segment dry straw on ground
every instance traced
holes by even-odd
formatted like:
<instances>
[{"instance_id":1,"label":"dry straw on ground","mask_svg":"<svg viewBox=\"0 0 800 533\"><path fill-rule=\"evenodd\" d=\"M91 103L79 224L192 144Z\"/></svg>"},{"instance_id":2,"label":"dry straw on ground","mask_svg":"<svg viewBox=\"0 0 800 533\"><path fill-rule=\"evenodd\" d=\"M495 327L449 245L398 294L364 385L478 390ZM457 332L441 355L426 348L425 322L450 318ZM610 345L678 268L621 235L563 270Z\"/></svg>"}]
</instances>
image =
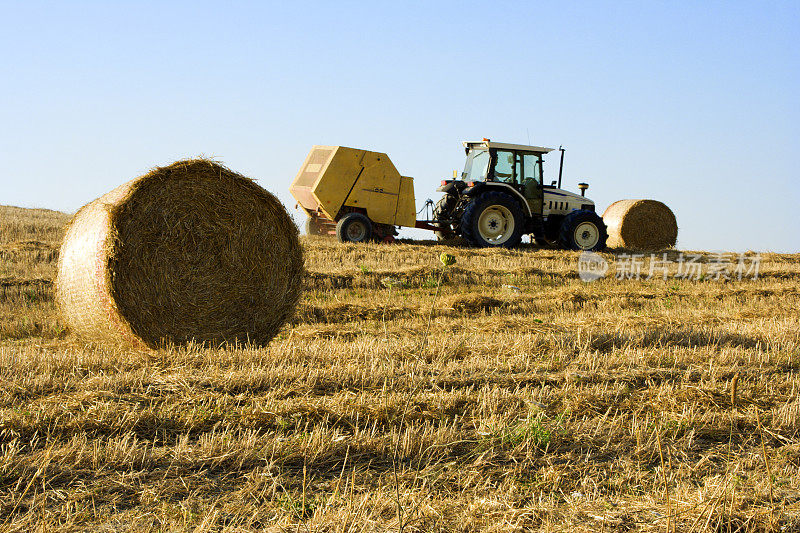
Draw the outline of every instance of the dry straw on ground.
<instances>
[{"instance_id":1,"label":"dry straw on ground","mask_svg":"<svg viewBox=\"0 0 800 533\"><path fill-rule=\"evenodd\" d=\"M332 239L302 238L308 275L292 332L282 331L266 349L178 349L149 354L76 344L55 318L51 286L14 286L0 299L0 532L44 531L407 532L631 531L665 533L668 519L673 532L800 532L800 339L800 255L761 254L758 279L696 280L676 276L678 251L670 251L670 278L604 279L585 284L576 273L579 254L527 245L517 250L454 248L425 243L343 245ZM56 241L38 225L15 240L41 242L41 246L0 245L0 275L13 276L16 283L54 277ZM442 251L455 255L435 298ZM696 252L705 271L716 255Z\"/></svg>"},{"instance_id":2,"label":"dry straw on ground","mask_svg":"<svg viewBox=\"0 0 800 533\"><path fill-rule=\"evenodd\" d=\"M280 201L252 181L210 160L199 159L176 162L128 182L80 209L68 226L60 254L56 298L66 324L86 340L143 347L196 342L218 345L224 343L266 344L293 313L301 292L303 261L297 230Z\"/></svg>"},{"instance_id":3,"label":"dry straw on ground","mask_svg":"<svg viewBox=\"0 0 800 533\"><path fill-rule=\"evenodd\" d=\"M661 202L654 200L639 199L637 200L620 200L611 204L605 211L602 217L607 226L609 238L606 244L610 247L621 247L639 250L656 250L672 247L676 244L678 228L675 216L669 208Z\"/></svg>"}]
</instances>

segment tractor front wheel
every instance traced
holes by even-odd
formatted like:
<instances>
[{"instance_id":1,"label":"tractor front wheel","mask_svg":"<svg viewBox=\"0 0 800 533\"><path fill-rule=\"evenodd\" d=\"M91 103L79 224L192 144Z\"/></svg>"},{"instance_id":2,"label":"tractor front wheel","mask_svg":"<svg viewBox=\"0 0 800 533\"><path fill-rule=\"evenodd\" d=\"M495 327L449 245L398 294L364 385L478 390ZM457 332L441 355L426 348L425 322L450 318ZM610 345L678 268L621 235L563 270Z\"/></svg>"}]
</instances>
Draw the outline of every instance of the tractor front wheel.
<instances>
[{"instance_id":1,"label":"tractor front wheel","mask_svg":"<svg viewBox=\"0 0 800 533\"><path fill-rule=\"evenodd\" d=\"M560 227L559 238L559 243L562 247L573 250L579 250L600 251L605 248L608 236L606 226L601 217L592 211L584 210L578 210L572 212L565 216Z\"/></svg>"},{"instance_id":2,"label":"tractor front wheel","mask_svg":"<svg viewBox=\"0 0 800 533\"><path fill-rule=\"evenodd\" d=\"M373 225L368 217L360 213L348 213L339 220L336 227L336 233L337 237L340 242L346 242L361 243L371 241L373 234Z\"/></svg>"},{"instance_id":3,"label":"tractor front wheel","mask_svg":"<svg viewBox=\"0 0 800 533\"><path fill-rule=\"evenodd\" d=\"M524 222L524 215L518 202L509 195L501 192L486 192L473 200L467 207L462 217L461 228L463 236L472 244L479 247L516 247L520 242L522 237Z\"/></svg>"}]
</instances>

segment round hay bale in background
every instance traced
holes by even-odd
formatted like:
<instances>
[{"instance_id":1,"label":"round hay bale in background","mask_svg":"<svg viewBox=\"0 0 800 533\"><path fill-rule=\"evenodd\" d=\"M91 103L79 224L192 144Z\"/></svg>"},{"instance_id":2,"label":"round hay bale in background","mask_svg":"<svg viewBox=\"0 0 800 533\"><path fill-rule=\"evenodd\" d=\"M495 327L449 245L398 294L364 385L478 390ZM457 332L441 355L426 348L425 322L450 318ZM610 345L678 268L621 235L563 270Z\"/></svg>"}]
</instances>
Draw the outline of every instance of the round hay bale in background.
<instances>
[{"instance_id":1,"label":"round hay bale in background","mask_svg":"<svg viewBox=\"0 0 800 533\"><path fill-rule=\"evenodd\" d=\"M607 246L613 248L620 247L638 250L657 250L675 246L677 240L678 226L673 212L663 203L655 200L639 199L620 200L611 204L604 212L602 218L607 226L608 236Z\"/></svg>"},{"instance_id":2,"label":"round hay bale in background","mask_svg":"<svg viewBox=\"0 0 800 533\"><path fill-rule=\"evenodd\" d=\"M267 344L293 314L301 293L303 259L295 225L278 199L252 181L208 159L177 161L126 183L80 209L69 224L61 247L55 296L63 319L72 331L89 341L153 348L195 342L218 346L225 343Z\"/></svg>"}]
</instances>

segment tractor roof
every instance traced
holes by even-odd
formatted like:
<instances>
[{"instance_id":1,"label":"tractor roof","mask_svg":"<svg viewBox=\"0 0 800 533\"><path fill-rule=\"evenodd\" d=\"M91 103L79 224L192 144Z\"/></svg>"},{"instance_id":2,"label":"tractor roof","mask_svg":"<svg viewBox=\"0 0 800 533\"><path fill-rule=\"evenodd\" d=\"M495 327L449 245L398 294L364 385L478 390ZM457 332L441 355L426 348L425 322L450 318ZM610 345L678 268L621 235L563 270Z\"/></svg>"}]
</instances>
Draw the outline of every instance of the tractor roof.
<instances>
[{"instance_id":1,"label":"tractor roof","mask_svg":"<svg viewBox=\"0 0 800 533\"><path fill-rule=\"evenodd\" d=\"M474 148L489 148L511 150L533 152L543 154L553 151L555 149L545 147L524 145L512 144L496 142L484 139L483 141L473 142L465 141L463 144L467 150Z\"/></svg>"}]
</instances>

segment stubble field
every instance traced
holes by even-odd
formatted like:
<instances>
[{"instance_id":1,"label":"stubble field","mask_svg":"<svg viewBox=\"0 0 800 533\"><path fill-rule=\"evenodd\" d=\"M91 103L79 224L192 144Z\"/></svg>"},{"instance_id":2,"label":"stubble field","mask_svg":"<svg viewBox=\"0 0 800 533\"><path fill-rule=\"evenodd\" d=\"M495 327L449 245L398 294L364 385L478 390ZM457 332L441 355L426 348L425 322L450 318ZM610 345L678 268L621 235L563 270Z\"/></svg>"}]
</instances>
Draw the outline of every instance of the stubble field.
<instances>
[{"instance_id":1,"label":"stubble field","mask_svg":"<svg viewBox=\"0 0 800 533\"><path fill-rule=\"evenodd\" d=\"M267 349L189 349L136 352L84 345L59 323L53 303L53 281L64 214L0 206L0 531L259 531L522 531L527 530L800 531L800 255L762 254L758 280L669 279L606 279L586 284L577 275L578 254L548 249L484 250L415 244L345 246L326 239L304 239L307 289L294 320ZM456 264L446 268L437 259L443 251L455 256Z\"/></svg>"}]
</instances>

